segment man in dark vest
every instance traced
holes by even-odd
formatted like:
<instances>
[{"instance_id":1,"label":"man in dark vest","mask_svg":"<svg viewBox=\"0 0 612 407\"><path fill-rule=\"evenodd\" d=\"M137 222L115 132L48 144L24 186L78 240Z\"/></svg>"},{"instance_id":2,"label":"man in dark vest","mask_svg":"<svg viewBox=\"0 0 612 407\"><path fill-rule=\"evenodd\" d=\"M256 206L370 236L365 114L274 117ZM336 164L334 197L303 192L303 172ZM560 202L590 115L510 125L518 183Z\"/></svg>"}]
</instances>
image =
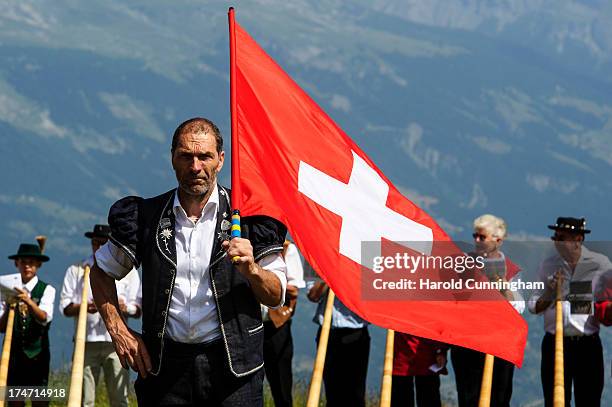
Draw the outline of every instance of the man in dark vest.
<instances>
[{"instance_id":1,"label":"man in dark vest","mask_svg":"<svg viewBox=\"0 0 612 407\"><path fill-rule=\"evenodd\" d=\"M49 257L41 253L39 246L35 244L21 244L16 254L9 256L14 262L21 275L22 287L16 287L16 308L7 381L7 386L47 386L48 382L50 359L48 332L53 315L53 310L55 295L55 289L37 277L37 272L43 262L49 261ZM6 332L8 316L8 303L0 302L0 332ZM46 406L49 402L43 401L33 401L32 406ZM10 406L22 406L25 402L10 402Z\"/></svg>"},{"instance_id":2,"label":"man in dark vest","mask_svg":"<svg viewBox=\"0 0 612 407\"><path fill-rule=\"evenodd\" d=\"M110 241L98 250L91 277L94 300L114 343L115 349L124 367L131 367L140 374L135 385L139 405L262 406L263 354L263 327L259 303L272 307L281 307L286 289L286 266L281 256L286 228L275 220L261 216L243 218L243 238L229 239L231 210L230 191L215 182L224 162L223 142L218 128L208 119L194 118L179 125L173 136L171 151L172 164L179 187L154 198L126 197L115 203L109 211ZM142 266L142 303L143 317L142 336L130 330L121 316L115 289L115 279L121 279L133 267Z\"/></svg>"}]
</instances>

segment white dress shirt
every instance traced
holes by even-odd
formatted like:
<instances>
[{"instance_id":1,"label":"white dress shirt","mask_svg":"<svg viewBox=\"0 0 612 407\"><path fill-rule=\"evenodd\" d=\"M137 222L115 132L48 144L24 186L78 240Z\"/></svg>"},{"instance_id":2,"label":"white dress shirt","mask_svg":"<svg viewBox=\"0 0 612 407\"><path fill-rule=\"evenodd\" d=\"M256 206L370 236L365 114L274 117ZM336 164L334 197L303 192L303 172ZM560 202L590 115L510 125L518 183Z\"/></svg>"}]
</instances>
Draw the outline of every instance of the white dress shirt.
<instances>
[{"instance_id":1,"label":"white dress shirt","mask_svg":"<svg viewBox=\"0 0 612 407\"><path fill-rule=\"evenodd\" d=\"M539 280L548 285L550 280L557 270L561 270L563 275L563 287L562 294L564 298L570 293L570 282L577 281L591 281L592 293L598 292L602 274L612 271L612 264L606 256L591 251L582 245L580 258L573 272L568 263L557 253L543 261L538 272ZM599 322L593 314L572 314L570 301L562 301L563 317L563 330L564 336L592 335L599 331ZM555 294L551 294L554 303L543 311L545 331L551 334L555 334L556 322L556 310L554 298ZM529 311L535 314L536 303L543 293L541 290L533 294L528 303Z\"/></svg>"},{"instance_id":2,"label":"white dress shirt","mask_svg":"<svg viewBox=\"0 0 612 407\"><path fill-rule=\"evenodd\" d=\"M293 243L289 243L286 252L284 256L284 260L286 264L287 274L286 272L287 280L287 285L291 285L297 288L305 288L304 273L303 264L297 248Z\"/></svg>"},{"instance_id":3,"label":"white dress shirt","mask_svg":"<svg viewBox=\"0 0 612 407\"><path fill-rule=\"evenodd\" d=\"M289 243L283 256L286 266L286 272L287 284L299 288L303 288L307 285L304 280L304 276L303 263L297 248L293 243ZM270 320L268 312L269 307L261 304L262 316L263 321L268 321Z\"/></svg>"},{"instance_id":4,"label":"white dress shirt","mask_svg":"<svg viewBox=\"0 0 612 407\"><path fill-rule=\"evenodd\" d=\"M38 321L34 318L35 321L43 325L47 325L51 322L53 318L54 302L56 292L55 288L48 284L47 284L44 291L42 296L38 305L39 308L46 313L46 320L42 323ZM24 284L22 283L21 287L16 287L24 289L27 292L29 297L31 298L31 293L34 288L39 280L37 276L34 276L28 283ZM3 315L5 310L5 302L3 298L0 302L0 315Z\"/></svg>"},{"instance_id":5,"label":"white dress shirt","mask_svg":"<svg viewBox=\"0 0 612 407\"><path fill-rule=\"evenodd\" d=\"M82 298L84 268L86 265L93 266L93 255L78 264L71 265L66 271L60 296L59 307L61 313L65 315L64 309L70 304L81 304ZM140 278L136 269L132 269L125 277L120 280L116 281L117 294L119 299L124 301L128 310L128 314L133 315L141 305ZM86 334L86 342L111 342L111 338L99 313L87 313ZM87 302L93 302L93 297L91 289L89 285ZM78 318L75 318L75 329L77 322Z\"/></svg>"},{"instance_id":6,"label":"white dress shirt","mask_svg":"<svg viewBox=\"0 0 612 407\"><path fill-rule=\"evenodd\" d=\"M216 238L215 233L219 200L218 188L216 185L199 218L195 221L189 218L181 205L176 192L174 198L173 209L175 217L175 241L177 260L177 271L168 314L168 322L166 326L166 333L170 339L185 343L199 343L211 341L221 336L215 301L211 287L209 268L213 245ZM130 261L124 253L109 241L96 252L96 260L99 267L114 278L121 277ZM263 268L275 274L281 283L281 301L277 307L282 306L285 297L287 280L285 263L279 252L264 257L257 263Z\"/></svg>"}]
</instances>

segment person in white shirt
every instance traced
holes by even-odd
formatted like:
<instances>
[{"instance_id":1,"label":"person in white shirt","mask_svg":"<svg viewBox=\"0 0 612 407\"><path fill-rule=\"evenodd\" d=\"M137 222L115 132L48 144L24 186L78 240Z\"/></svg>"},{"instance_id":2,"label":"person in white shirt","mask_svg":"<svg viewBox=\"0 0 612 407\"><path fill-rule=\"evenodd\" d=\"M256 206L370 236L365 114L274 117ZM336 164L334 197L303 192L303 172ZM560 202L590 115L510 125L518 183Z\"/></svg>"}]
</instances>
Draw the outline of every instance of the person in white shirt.
<instances>
[{"instance_id":1,"label":"person in white shirt","mask_svg":"<svg viewBox=\"0 0 612 407\"><path fill-rule=\"evenodd\" d=\"M86 327L86 337L83 379L83 407L93 407L95 403L95 395L96 387L101 371L103 371L109 402L112 407L123 406L128 406L129 371L123 368L114 349L111 338L95 306L90 286L87 299L88 305L88 311ZM75 328L77 324L80 305L82 301L83 279L85 266L94 266L93 254L86 259L69 267L66 272L60 297L60 310L64 316L75 318ZM118 298L123 318L139 318L141 313L140 296L140 280L137 270L132 269L124 278L116 282ZM110 232L110 226L97 224L92 231L86 232L85 236L91 240L92 253L96 252L98 248L107 242Z\"/></svg>"},{"instance_id":2,"label":"person in white shirt","mask_svg":"<svg viewBox=\"0 0 612 407\"><path fill-rule=\"evenodd\" d=\"M263 406L263 327L260 303L275 308L283 305L287 283L285 263L281 254L287 228L277 220L264 216L242 217L242 237L230 238L232 207L229 190L217 184L217 175L224 163L223 139L217 126L208 119L194 118L181 123L174 132L170 152L178 187L153 198L126 197L114 203L109 211L110 239L95 255L96 263L92 269L92 289L96 305L112 338L115 348L124 367L130 366L139 373L135 388L139 404L148 406L165 405ZM130 330L121 317L115 291L115 280L122 278L134 266L142 265L142 301L143 321L141 334Z\"/></svg>"},{"instance_id":3,"label":"person in white shirt","mask_svg":"<svg viewBox=\"0 0 612 407\"><path fill-rule=\"evenodd\" d=\"M564 365L565 405L570 406L572 394L572 384L576 407L596 407L600 405L604 382L603 352L599 332L600 323L594 313L593 304L596 299L594 294L601 290L602 277L612 272L612 264L606 256L592 251L583 245L585 235L589 233L585 218L559 217L554 225L547 226L555 232L552 237L557 253L546 259L541 263L538 275L541 282L545 283L545 289L533 294L528 303L529 312L543 315L545 332L541 349L541 379L546 407L553 406L553 386L556 321L556 293L558 281L562 281L563 343Z\"/></svg>"},{"instance_id":4,"label":"person in white shirt","mask_svg":"<svg viewBox=\"0 0 612 407\"><path fill-rule=\"evenodd\" d=\"M297 247L287 239L284 243L283 257L287 268L287 283L285 305L277 309L270 309L262 305L262 315L264 323L264 348L265 374L268 381L274 402L275 407L293 407L292 386L293 382L292 376L293 340L291 330L291 319L295 312L299 290L305 286L303 265Z\"/></svg>"},{"instance_id":5,"label":"person in white shirt","mask_svg":"<svg viewBox=\"0 0 612 407\"><path fill-rule=\"evenodd\" d=\"M38 278L37 273L43 262L49 261L49 257L41 253L39 246L35 244L21 244L17 254L9 256L21 274L22 287L15 287L17 301L14 321L7 381L7 386L40 386L47 387L50 362L49 338L48 333L53 316L53 306L56 292L53 287ZM4 300L0 302L0 332L5 332L7 327L9 305ZM32 401L33 406L48 406L48 401ZM11 401L10 406L22 406L25 402Z\"/></svg>"}]
</instances>

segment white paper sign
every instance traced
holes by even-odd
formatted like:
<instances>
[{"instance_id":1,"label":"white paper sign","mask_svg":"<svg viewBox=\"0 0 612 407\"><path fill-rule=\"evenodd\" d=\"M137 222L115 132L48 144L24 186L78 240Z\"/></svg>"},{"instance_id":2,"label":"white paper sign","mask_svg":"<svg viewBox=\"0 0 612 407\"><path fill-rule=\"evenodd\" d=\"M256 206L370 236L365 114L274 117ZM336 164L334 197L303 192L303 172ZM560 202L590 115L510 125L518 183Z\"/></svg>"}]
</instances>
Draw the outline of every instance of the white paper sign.
<instances>
[{"instance_id":1,"label":"white paper sign","mask_svg":"<svg viewBox=\"0 0 612 407\"><path fill-rule=\"evenodd\" d=\"M14 288L16 287L21 288L23 285L21 280L21 276L18 272L17 274L0 275L0 294L2 301L10 301L14 299L18 294Z\"/></svg>"}]
</instances>

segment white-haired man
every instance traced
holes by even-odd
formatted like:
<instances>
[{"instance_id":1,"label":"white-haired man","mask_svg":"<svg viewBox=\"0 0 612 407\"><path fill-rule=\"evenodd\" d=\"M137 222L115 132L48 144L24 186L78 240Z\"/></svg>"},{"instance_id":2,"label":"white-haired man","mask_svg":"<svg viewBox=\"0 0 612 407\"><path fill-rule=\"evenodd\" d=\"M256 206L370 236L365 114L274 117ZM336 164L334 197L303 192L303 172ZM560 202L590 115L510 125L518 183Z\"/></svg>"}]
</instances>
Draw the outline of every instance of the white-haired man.
<instances>
[{"instance_id":1,"label":"white-haired man","mask_svg":"<svg viewBox=\"0 0 612 407\"><path fill-rule=\"evenodd\" d=\"M484 270L488 278L493 281L509 281L515 278L520 269L505 256L500 249L507 234L507 225L503 219L490 214L485 214L475 219L473 223L473 236L475 245L474 256L483 256L485 265ZM458 396L459 407L466 407L478 405L482 376L484 365L485 354L467 348L452 346L451 355L454 370ZM512 385L514 368L513 364L502 359L495 358L491 396L491 406L509 407L512 393ZM518 291L501 290L501 294L511 303L517 312L522 313L525 307L524 300Z\"/></svg>"}]
</instances>

